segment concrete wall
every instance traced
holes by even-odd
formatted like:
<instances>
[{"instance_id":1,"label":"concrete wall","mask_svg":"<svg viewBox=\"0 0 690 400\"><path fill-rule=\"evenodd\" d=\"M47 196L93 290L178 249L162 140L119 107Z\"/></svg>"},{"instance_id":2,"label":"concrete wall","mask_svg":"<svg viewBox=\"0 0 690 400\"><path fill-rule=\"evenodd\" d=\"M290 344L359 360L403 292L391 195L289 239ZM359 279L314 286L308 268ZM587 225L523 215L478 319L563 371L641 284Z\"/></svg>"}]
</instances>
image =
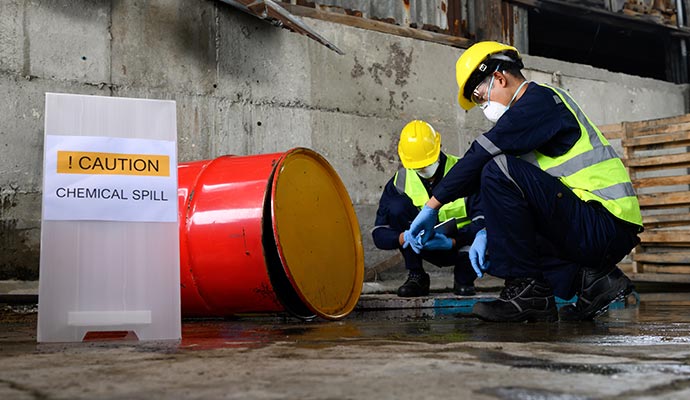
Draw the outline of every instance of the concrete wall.
<instances>
[{"instance_id":1,"label":"concrete wall","mask_svg":"<svg viewBox=\"0 0 690 400\"><path fill-rule=\"evenodd\" d=\"M373 250L369 234L380 190L398 166L396 148L398 132L410 118L425 118L443 133L443 146L449 153L462 153L477 134L490 127L477 109L465 114L457 104L454 65L461 49L309 19L307 23L347 53L342 57L308 38L271 26L216 1L154 0L140 2L108 0L3 0L0 4L0 266L0 279L35 279L38 271L44 92L62 92L115 96L172 99L177 101L180 161L209 158L224 154L252 154L281 151L297 146L311 147L326 157L340 174L356 206L365 242L367 267L392 254ZM687 87L599 70L590 67L525 56L530 79L558 84L570 91L596 124L678 115L687 112Z\"/></svg>"}]
</instances>

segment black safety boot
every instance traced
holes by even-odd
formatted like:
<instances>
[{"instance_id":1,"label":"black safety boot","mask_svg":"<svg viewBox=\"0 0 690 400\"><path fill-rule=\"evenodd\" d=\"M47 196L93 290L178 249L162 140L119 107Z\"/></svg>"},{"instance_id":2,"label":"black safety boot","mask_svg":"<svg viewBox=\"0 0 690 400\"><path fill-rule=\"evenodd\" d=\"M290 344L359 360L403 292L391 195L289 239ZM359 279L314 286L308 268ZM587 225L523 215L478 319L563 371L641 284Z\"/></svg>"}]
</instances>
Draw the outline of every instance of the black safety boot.
<instances>
[{"instance_id":1,"label":"black safety boot","mask_svg":"<svg viewBox=\"0 0 690 400\"><path fill-rule=\"evenodd\" d=\"M617 267L613 266L602 271L596 271L589 269L582 269L579 276L580 280L579 284L578 297L576 303L563 306L559 311L559 316L562 321L576 321L591 320L597 316L607 311L610 304L616 301L624 298L634 290L634 286L628 277Z\"/></svg>"},{"instance_id":2,"label":"black safety boot","mask_svg":"<svg viewBox=\"0 0 690 400\"><path fill-rule=\"evenodd\" d=\"M430 276L425 272L410 271L407 279L403 285L399 287L397 293L399 297L416 297L429 295L430 283Z\"/></svg>"},{"instance_id":3,"label":"black safety boot","mask_svg":"<svg viewBox=\"0 0 690 400\"><path fill-rule=\"evenodd\" d=\"M476 294L476 290L474 285L462 285L455 283L454 284L453 292L455 295L462 296L472 296Z\"/></svg>"},{"instance_id":4,"label":"black safety boot","mask_svg":"<svg viewBox=\"0 0 690 400\"><path fill-rule=\"evenodd\" d=\"M453 293L459 296L474 296L476 293L477 295L477 291L474 287L474 285L464 285L460 284L456 281L454 281L453 284Z\"/></svg>"},{"instance_id":5,"label":"black safety boot","mask_svg":"<svg viewBox=\"0 0 690 400\"><path fill-rule=\"evenodd\" d=\"M473 308L473 314L486 321L501 322L545 321L552 322L558 320L558 314L552 289L546 282L531 278L514 278L505 280L505 286L497 300L485 302L477 302Z\"/></svg>"},{"instance_id":6,"label":"black safety boot","mask_svg":"<svg viewBox=\"0 0 690 400\"><path fill-rule=\"evenodd\" d=\"M453 294L460 296L472 296L477 293L473 284L476 274L472 268L468 255L465 254L464 259L454 267L453 273L454 277Z\"/></svg>"}]
</instances>

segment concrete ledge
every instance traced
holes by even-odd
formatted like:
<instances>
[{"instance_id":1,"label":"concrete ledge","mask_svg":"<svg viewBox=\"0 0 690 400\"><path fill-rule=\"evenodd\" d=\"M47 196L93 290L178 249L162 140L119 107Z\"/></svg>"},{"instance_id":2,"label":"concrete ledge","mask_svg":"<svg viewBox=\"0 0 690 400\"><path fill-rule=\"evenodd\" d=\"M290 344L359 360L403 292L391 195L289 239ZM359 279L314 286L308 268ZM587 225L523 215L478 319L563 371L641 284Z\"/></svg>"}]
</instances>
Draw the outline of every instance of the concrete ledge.
<instances>
[{"instance_id":1,"label":"concrete ledge","mask_svg":"<svg viewBox=\"0 0 690 400\"><path fill-rule=\"evenodd\" d=\"M362 295L355 309L359 311L387 310L400 309L417 309L434 308L432 309L445 308L452 309L456 312L470 312L475 303L479 301L488 301L499 297L497 292L490 293L483 293L473 296L458 296L448 293L433 294L430 296L411 298L403 298L393 294L372 294Z\"/></svg>"},{"instance_id":2,"label":"concrete ledge","mask_svg":"<svg viewBox=\"0 0 690 400\"><path fill-rule=\"evenodd\" d=\"M34 281L6 280L0 280L0 295L38 295L38 280Z\"/></svg>"},{"instance_id":3,"label":"concrete ledge","mask_svg":"<svg viewBox=\"0 0 690 400\"><path fill-rule=\"evenodd\" d=\"M474 296L457 296L450 293L444 293L432 294L428 296L412 298L403 298L393 294L366 294L361 296L355 309L360 311L373 310L408 309L433 308L450 308L457 309L456 312L460 312L464 310L470 310L476 302L483 301L489 301L498 298L499 292L481 292ZM639 294L634 292L626 299L612 304L613 308L623 307L627 304L635 304L639 303ZM570 299L562 299L556 296L556 303L558 307L575 302L577 298L576 296Z\"/></svg>"}]
</instances>

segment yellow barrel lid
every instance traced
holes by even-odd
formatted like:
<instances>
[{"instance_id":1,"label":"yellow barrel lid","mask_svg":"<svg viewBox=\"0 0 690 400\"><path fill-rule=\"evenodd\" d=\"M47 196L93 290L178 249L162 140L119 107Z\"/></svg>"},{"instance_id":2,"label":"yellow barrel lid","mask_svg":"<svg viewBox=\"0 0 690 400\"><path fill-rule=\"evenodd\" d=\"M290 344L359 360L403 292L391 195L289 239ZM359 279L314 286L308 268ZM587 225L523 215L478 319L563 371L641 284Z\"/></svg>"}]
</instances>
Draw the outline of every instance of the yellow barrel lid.
<instances>
[{"instance_id":1,"label":"yellow barrel lid","mask_svg":"<svg viewBox=\"0 0 690 400\"><path fill-rule=\"evenodd\" d=\"M333 320L343 318L353 310L361 293L364 274L363 248L358 221L350 198L344 185L331 165L321 156L312 150L304 148L295 148L285 153L276 166L271 192L271 204L273 231L278 251L285 273L300 298L308 308L318 316Z\"/></svg>"}]
</instances>

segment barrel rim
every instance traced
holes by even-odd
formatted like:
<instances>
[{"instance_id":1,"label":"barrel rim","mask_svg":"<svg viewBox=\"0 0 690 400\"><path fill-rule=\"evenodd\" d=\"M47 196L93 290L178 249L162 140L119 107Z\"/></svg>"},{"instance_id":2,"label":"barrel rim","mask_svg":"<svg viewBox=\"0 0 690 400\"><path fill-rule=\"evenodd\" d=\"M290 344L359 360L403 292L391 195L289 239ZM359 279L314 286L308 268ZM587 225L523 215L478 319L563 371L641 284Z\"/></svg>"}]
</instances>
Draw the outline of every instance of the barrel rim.
<instances>
[{"instance_id":1,"label":"barrel rim","mask_svg":"<svg viewBox=\"0 0 690 400\"><path fill-rule=\"evenodd\" d=\"M353 288L347 301L340 311L336 313L327 313L315 305L301 290L288 265L283 248L278 237L278 231L276 223L276 209L275 200L277 185L281 174L275 173L272 180L270 193L271 211L271 219L276 246L285 273L295 291L305 305L313 312L320 317L331 320L342 319L353 311L361 295L364 276L363 246L361 239L361 233L356 215L353 208L351 199L342 181L333 167L325 158L315 151L304 147L296 147L284 153L282 157L277 161L274 171L280 171L291 156L303 153L315 159L331 176L337 191L347 208L346 212L352 228L357 262Z\"/></svg>"}]
</instances>

